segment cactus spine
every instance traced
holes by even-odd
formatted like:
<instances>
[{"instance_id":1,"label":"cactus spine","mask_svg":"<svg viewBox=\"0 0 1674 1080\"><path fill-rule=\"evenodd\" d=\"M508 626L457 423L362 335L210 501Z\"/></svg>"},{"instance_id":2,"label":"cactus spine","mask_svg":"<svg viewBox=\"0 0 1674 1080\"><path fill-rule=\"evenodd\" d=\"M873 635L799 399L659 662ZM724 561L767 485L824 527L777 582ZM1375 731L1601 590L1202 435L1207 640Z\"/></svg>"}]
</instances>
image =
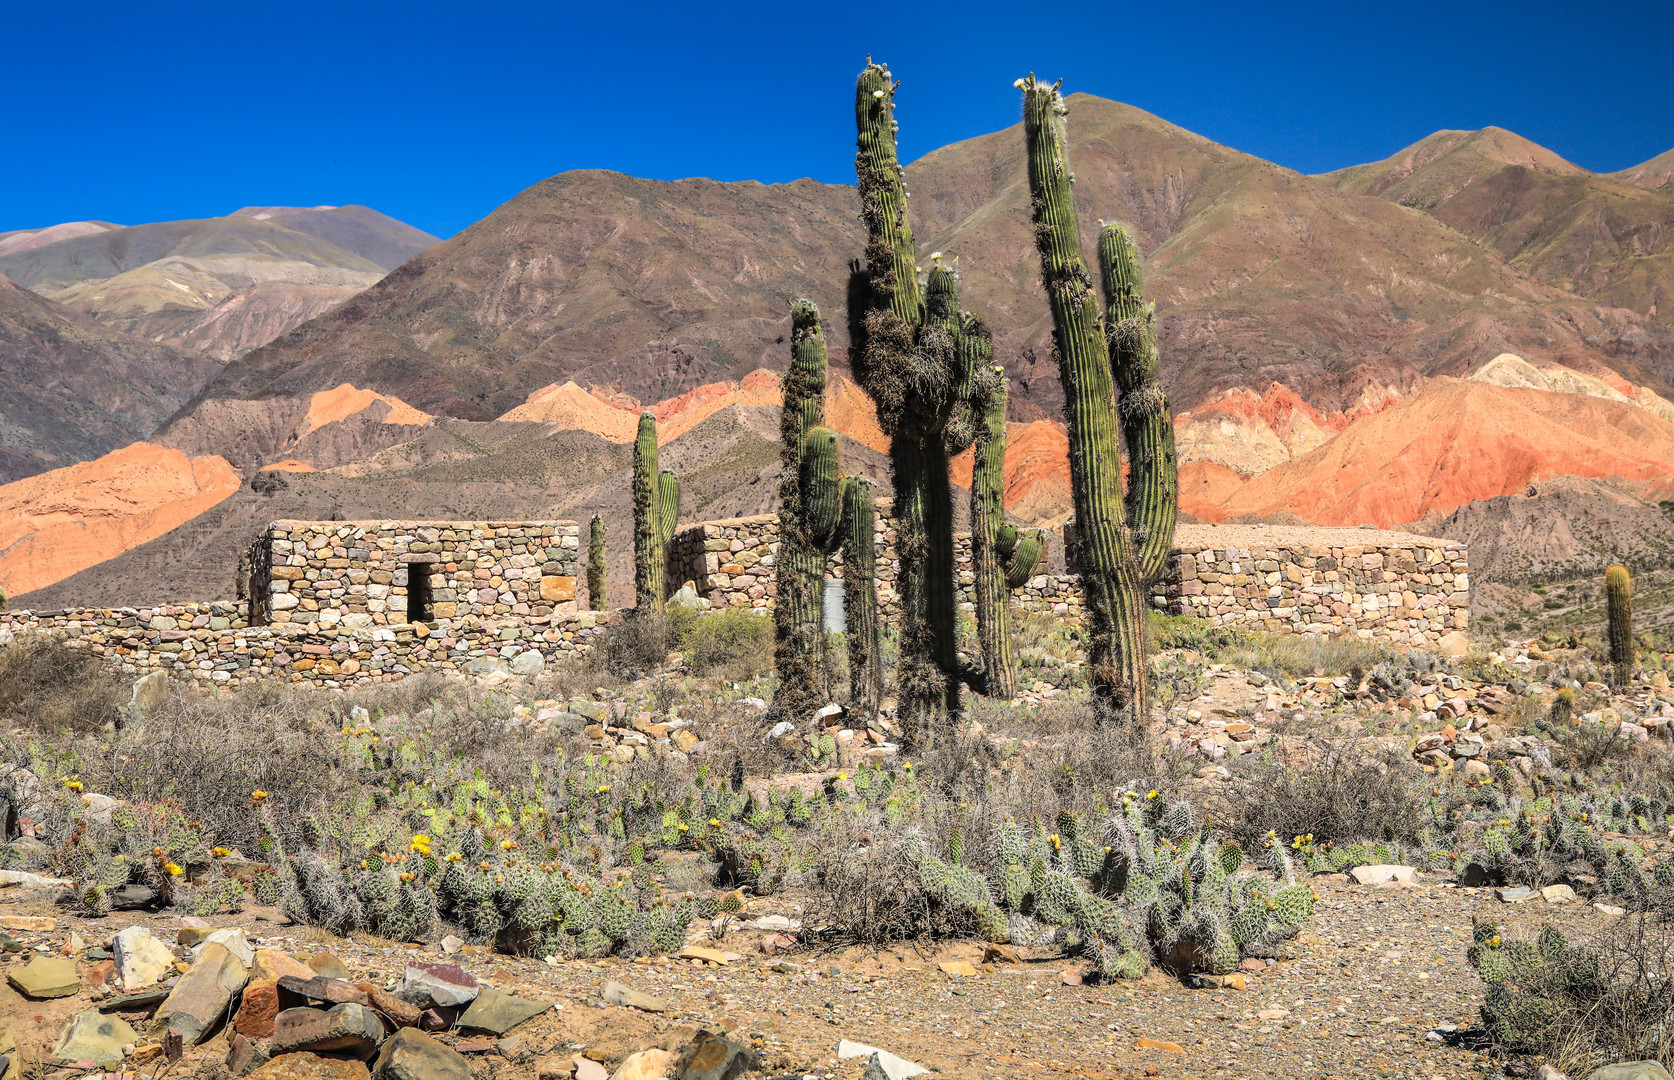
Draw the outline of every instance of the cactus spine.
<instances>
[{"instance_id":1,"label":"cactus spine","mask_svg":"<svg viewBox=\"0 0 1674 1080\"><path fill-rule=\"evenodd\" d=\"M849 303L852 367L860 384L874 400L882 430L889 436L894 485L894 511L898 521L902 621L898 677L901 720L906 741L917 749L931 746L957 722L960 706L954 591L952 491L948 473L949 457L971 443L975 426L973 407L986 389L991 351L988 332L979 319L960 309L956 274L938 261L920 289L893 118L895 83L885 67L869 62L856 83L857 173L862 219L868 232L865 265L851 264Z\"/></svg>"},{"instance_id":2,"label":"cactus spine","mask_svg":"<svg viewBox=\"0 0 1674 1080\"><path fill-rule=\"evenodd\" d=\"M807 525L804 503L804 451L809 431L823 426L823 398L826 382L827 355L819 311L812 302L800 298L792 303L792 360L782 385L780 511L780 544L775 575L775 667L780 679L774 703L774 711L801 718L822 704L817 654L821 635L825 557Z\"/></svg>"},{"instance_id":3,"label":"cactus spine","mask_svg":"<svg viewBox=\"0 0 1674 1080\"><path fill-rule=\"evenodd\" d=\"M665 503L665 483L659 474L656 420L653 413L646 411L641 414L633 455L634 545L636 605L643 610L661 608L665 596L666 542L662 519ZM673 486L675 502L679 501L676 482Z\"/></svg>"},{"instance_id":4,"label":"cactus spine","mask_svg":"<svg viewBox=\"0 0 1674 1080\"><path fill-rule=\"evenodd\" d=\"M587 581L590 608L595 611L607 610L605 527L600 515L594 514L590 521L587 572Z\"/></svg>"},{"instance_id":5,"label":"cactus spine","mask_svg":"<svg viewBox=\"0 0 1674 1080\"><path fill-rule=\"evenodd\" d=\"M1607 598L1609 647L1614 679L1618 688L1626 688L1631 678L1634 660L1632 621L1632 582L1627 568L1613 564L1605 572L1605 585Z\"/></svg>"},{"instance_id":6,"label":"cactus spine","mask_svg":"<svg viewBox=\"0 0 1674 1080\"><path fill-rule=\"evenodd\" d=\"M1015 661L1012 649L1009 590L1019 587L1033 574L1043 547L1038 531L1019 540L1018 529L1003 522L1003 471L1006 442L1005 422L1007 391L1002 369L996 367L975 442L970 507L972 527L971 546L978 631L987 695L1013 700L1017 693Z\"/></svg>"},{"instance_id":7,"label":"cactus spine","mask_svg":"<svg viewBox=\"0 0 1674 1080\"><path fill-rule=\"evenodd\" d=\"M1167 408L1155 381L1155 346L1143 350L1128 340L1152 321L1131 322L1121 266L1106 267L1106 287L1117 286L1110 320L1102 320L1083 255L1074 210L1064 117L1067 112L1057 85L1038 83L1032 75L1016 83L1023 93L1032 211L1044 282L1054 321L1054 343L1066 396L1078 560L1089 613L1091 681L1096 712L1102 720L1140 725L1147 714L1144 589L1146 572L1135 549L1161 546L1164 558L1171 543L1176 490L1172 449L1149 448L1147 460L1134 459L1134 484L1157 489L1137 502L1151 508L1143 539L1130 534L1124 508L1120 460L1116 445L1115 382L1135 388L1123 394L1123 411L1133 413L1136 432L1147 429L1159 411L1166 422ZM1131 366L1142 350L1152 375L1129 370L1113 378L1113 360ZM1119 356L1110 353L1104 327L1114 324L1123 347ZM1112 236L1108 255L1119 260L1122 245Z\"/></svg>"},{"instance_id":8,"label":"cactus spine","mask_svg":"<svg viewBox=\"0 0 1674 1080\"><path fill-rule=\"evenodd\" d=\"M875 502L873 481L862 477L852 477L845 483L843 497L844 599L850 685L850 710L868 723L876 718L882 687L880 624L877 606L875 563Z\"/></svg>"}]
</instances>

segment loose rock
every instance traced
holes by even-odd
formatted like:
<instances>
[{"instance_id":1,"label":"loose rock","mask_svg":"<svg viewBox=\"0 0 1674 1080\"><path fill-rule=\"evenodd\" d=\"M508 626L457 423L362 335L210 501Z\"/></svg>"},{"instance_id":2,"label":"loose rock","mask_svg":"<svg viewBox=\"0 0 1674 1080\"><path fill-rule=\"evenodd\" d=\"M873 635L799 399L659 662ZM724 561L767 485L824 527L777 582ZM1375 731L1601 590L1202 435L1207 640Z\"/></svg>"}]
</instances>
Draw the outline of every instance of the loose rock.
<instances>
[{"instance_id":1,"label":"loose rock","mask_svg":"<svg viewBox=\"0 0 1674 1080\"><path fill-rule=\"evenodd\" d=\"M432 1037L414 1028L403 1028L384 1043L373 1066L373 1073L381 1080L472 1080L471 1068L464 1058Z\"/></svg>"}]
</instances>

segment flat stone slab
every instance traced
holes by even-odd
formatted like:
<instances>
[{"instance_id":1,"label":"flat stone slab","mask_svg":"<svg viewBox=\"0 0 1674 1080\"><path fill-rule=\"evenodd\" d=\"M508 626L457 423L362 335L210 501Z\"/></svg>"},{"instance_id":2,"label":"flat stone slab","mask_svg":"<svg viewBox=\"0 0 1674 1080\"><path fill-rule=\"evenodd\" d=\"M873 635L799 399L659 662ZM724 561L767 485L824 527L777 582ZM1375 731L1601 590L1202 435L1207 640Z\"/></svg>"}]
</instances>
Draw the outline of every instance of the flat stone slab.
<instances>
[{"instance_id":1,"label":"flat stone slab","mask_svg":"<svg viewBox=\"0 0 1674 1080\"><path fill-rule=\"evenodd\" d=\"M41 1000L72 996L81 990L80 980L73 960L61 957L51 957L37 954L25 967L8 973L7 979L11 986L26 997Z\"/></svg>"},{"instance_id":2,"label":"flat stone slab","mask_svg":"<svg viewBox=\"0 0 1674 1080\"><path fill-rule=\"evenodd\" d=\"M601 999L608 1004L635 1008L643 1011L660 1013L667 1012L667 1003L662 999L632 989L617 980L606 980L600 991Z\"/></svg>"},{"instance_id":3,"label":"flat stone slab","mask_svg":"<svg viewBox=\"0 0 1674 1080\"><path fill-rule=\"evenodd\" d=\"M520 998L494 988L483 988L459 1020L460 1027L482 1030L497 1035L501 1035L518 1025L551 1009L551 1003Z\"/></svg>"},{"instance_id":4,"label":"flat stone slab","mask_svg":"<svg viewBox=\"0 0 1674 1080\"><path fill-rule=\"evenodd\" d=\"M1410 866L1387 864L1357 866L1348 872L1358 884L1365 886L1379 885L1394 881L1410 882L1415 880L1416 870Z\"/></svg>"},{"instance_id":5,"label":"flat stone slab","mask_svg":"<svg viewBox=\"0 0 1674 1080\"><path fill-rule=\"evenodd\" d=\"M357 1060L327 1057L307 1052L292 1052L276 1057L249 1074L248 1080L368 1080L370 1074L366 1064Z\"/></svg>"},{"instance_id":6,"label":"flat stone slab","mask_svg":"<svg viewBox=\"0 0 1674 1080\"><path fill-rule=\"evenodd\" d=\"M86 1060L102 1065L121 1062L124 1058L123 1045L140 1042L139 1034L123 1019L90 1010L73 1017L65 1027L53 1051L53 1057L70 1062Z\"/></svg>"},{"instance_id":7,"label":"flat stone slab","mask_svg":"<svg viewBox=\"0 0 1674 1080\"><path fill-rule=\"evenodd\" d=\"M336 1051L364 1058L370 1057L384 1039L383 1022L374 1011L363 1005L346 1002L329 1009L295 1008L279 1012L270 1046L277 1061L286 1051L303 1050L319 1052Z\"/></svg>"},{"instance_id":8,"label":"flat stone slab","mask_svg":"<svg viewBox=\"0 0 1674 1080\"><path fill-rule=\"evenodd\" d=\"M384 1043L373 1066L373 1073L381 1080L473 1080L471 1067L461 1055L432 1037L414 1028L403 1028Z\"/></svg>"},{"instance_id":9,"label":"flat stone slab","mask_svg":"<svg viewBox=\"0 0 1674 1080\"><path fill-rule=\"evenodd\" d=\"M837 1054L840 1060L848 1060L854 1058L868 1058L868 1070L873 1063L890 1080L900 1080L927 1073L927 1069L892 1053L868 1045L841 1039L838 1045Z\"/></svg>"},{"instance_id":10,"label":"flat stone slab","mask_svg":"<svg viewBox=\"0 0 1674 1080\"><path fill-rule=\"evenodd\" d=\"M478 996L479 986L473 975L457 965L433 962L410 963L395 991L397 996L419 1005L433 1004L437 1006L465 1006Z\"/></svg>"}]
</instances>

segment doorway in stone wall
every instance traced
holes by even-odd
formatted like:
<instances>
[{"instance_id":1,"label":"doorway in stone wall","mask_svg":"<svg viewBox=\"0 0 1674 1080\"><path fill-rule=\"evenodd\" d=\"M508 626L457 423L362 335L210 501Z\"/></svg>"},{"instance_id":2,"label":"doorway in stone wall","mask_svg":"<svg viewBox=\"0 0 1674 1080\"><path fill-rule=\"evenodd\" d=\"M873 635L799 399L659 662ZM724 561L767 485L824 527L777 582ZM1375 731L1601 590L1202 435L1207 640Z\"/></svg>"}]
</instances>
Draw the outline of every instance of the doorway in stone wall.
<instances>
[{"instance_id":1,"label":"doorway in stone wall","mask_svg":"<svg viewBox=\"0 0 1674 1080\"><path fill-rule=\"evenodd\" d=\"M433 620L433 602L431 580L433 565L428 562L412 562L407 564L407 622L412 623L423 622L427 623Z\"/></svg>"}]
</instances>

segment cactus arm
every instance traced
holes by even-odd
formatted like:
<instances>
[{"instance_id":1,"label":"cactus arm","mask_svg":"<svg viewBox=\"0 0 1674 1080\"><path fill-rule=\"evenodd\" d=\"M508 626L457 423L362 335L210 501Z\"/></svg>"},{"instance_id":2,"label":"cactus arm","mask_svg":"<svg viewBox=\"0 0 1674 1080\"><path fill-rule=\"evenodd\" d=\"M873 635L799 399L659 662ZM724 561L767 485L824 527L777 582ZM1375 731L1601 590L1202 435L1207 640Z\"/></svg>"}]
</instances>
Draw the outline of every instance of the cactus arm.
<instances>
[{"instance_id":1,"label":"cactus arm","mask_svg":"<svg viewBox=\"0 0 1674 1080\"><path fill-rule=\"evenodd\" d=\"M823 423L823 403L827 377L827 352L820 314L814 303L800 298L792 303L792 360L782 385L780 507L780 540L775 577L775 667L780 679L774 700L774 713L802 718L822 704L817 653L821 634L825 558L807 529L804 504L803 465L804 440L809 430Z\"/></svg>"},{"instance_id":2,"label":"cactus arm","mask_svg":"<svg viewBox=\"0 0 1674 1080\"><path fill-rule=\"evenodd\" d=\"M814 546L822 552L832 552L840 541L840 487L838 473L839 449L837 435L831 428L820 426L808 430L804 437L801 471L801 493L806 532Z\"/></svg>"},{"instance_id":3,"label":"cactus arm","mask_svg":"<svg viewBox=\"0 0 1674 1080\"><path fill-rule=\"evenodd\" d=\"M1012 554L1006 561L1006 584L1008 589L1016 589L1022 587L1034 575L1044 551L1045 542L1044 533L1039 530L1033 530L1020 539Z\"/></svg>"},{"instance_id":4,"label":"cactus arm","mask_svg":"<svg viewBox=\"0 0 1674 1080\"><path fill-rule=\"evenodd\" d=\"M1612 565L1605 572L1605 585L1607 597L1608 637L1614 679L1618 687L1626 689L1631 679L1635 655L1632 626L1632 583L1628 569L1619 565Z\"/></svg>"},{"instance_id":5,"label":"cactus arm","mask_svg":"<svg viewBox=\"0 0 1674 1080\"><path fill-rule=\"evenodd\" d=\"M655 415L647 410L641 415L633 453L633 487L636 605L642 609L660 608L664 597L664 571L663 552L658 543L660 532L661 495L659 491L657 459L656 422Z\"/></svg>"},{"instance_id":6,"label":"cactus arm","mask_svg":"<svg viewBox=\"0 0 1674 1080\"><path fill-rule=\"evenodd\" d=\"M899 164L893 110L896 85L886 67L869 62L857 81L856 99L857 145L856 166L862 217L868 232L866 259L874 307L887 307L903 324L917 322L921 301L911 227L908 217L903 167Z\"/></svg>"},{"instance_id":7,"label":"cactus arm","mask_svg":"<svg viewBox=\"0 0 1674 1080\"><path fill-rule=\"evenodd\" d=\"M875 720L882 689L880 622L877 610L874 484L864 477L851 477L844 486L843 520L845 633L848 651L851 709L866 721Z\"/></svg>"},{"instance_id":8,"label":"cactus arm","mask_svg":"<svg viewBox=\"0 0 1674 1080\"><path fill-rule=\"evenodd\" d=\"M1122 483L1117 449L1113 378L1104 344L1093 286L1084 261L1074 209L1063 116L1067 111L1056 86L1036 82L1032 75L1018 84L1023 94L1032 211L1045 288L1054 322L1054 339L1066 401L1078 558L1089 616L1089 662L1095 711L1102 721L1141 724L1147 713L1147 676L1144 643L1143 580L1124 519Z\"/></svg>"},{"instance_id":9,"label":"cactus arm","mask_svg":"<svg viewBox=\"0 0 1674 1080\"><path fill-rule=\"evenodd\" d=\"M972 568L979 643L983 661L986 693L991 697L1009 700L1016 698L1016 671L1011 645L1009 596L1006 587L1006 561L1017 541L1016 529L1003 524L1003 469L1006 441L1005 421L1007 389L1002 377L988 396L975 437L970 503ZM1002 529L1009 543L1001 543Z\"/></svg>"},{"instance_id":10,"label":"cactus arm","mask_svg":"<svg viewBox=\"0 0 1674 1080\"><path fill-rule=\"evenodd\" d=\"M590 608L595 611L602 611L608 608L606 577L606 530L601 516L595 513L590 520L587 577Z\"/></svg>"},{"instance_id":11,"label":"cactus arm","mask_svg":"<svg viewBox=\"0 0 1674 1080\"><path fill-rule=\"evenodd\" d=\"M1130 228L1111 222L1102 227L1098 247L1101 281L1107 305L1106 330L1109 359L1119 394L1118 411L1129 463L1125 508L1127 522L1142 575L1146 583L1156 582L1168 564L1178 509L1177 466L1172 418L1159 376L1159 356L1154 305L1144 303L1140 255Z\"/></svg>"}]
</instances>

